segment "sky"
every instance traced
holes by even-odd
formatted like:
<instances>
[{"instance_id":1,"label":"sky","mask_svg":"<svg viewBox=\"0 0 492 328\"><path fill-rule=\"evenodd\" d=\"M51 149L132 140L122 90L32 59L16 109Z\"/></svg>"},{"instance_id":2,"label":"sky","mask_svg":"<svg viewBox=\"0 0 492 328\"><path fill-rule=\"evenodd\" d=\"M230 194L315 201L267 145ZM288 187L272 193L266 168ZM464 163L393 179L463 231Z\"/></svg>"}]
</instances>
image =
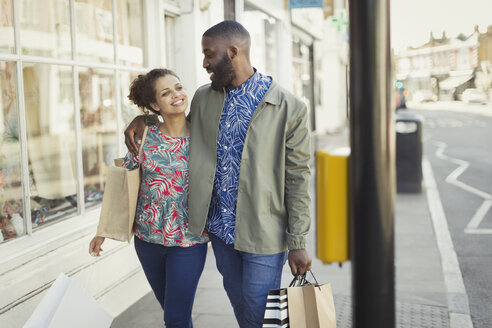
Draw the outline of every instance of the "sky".
<instances>
[{"instance_id":1,"label":"sky","mask_svg":"<svg viewBox=\"0 0 492 328\"><path fill-rule=\"evenodd\" d=\"M390 0L391 12L391 41L392 47L397 51L403 50L410 46L416 46L421 45L429 40L430 32L433 32L434 37L442 37L443 30L446 32L447 37L454 37L461 33L468 35L473 33L475 25L479 25L479 31L485 32L488 25L492 25L492 0Z\"/></svg>"}]
</instances>

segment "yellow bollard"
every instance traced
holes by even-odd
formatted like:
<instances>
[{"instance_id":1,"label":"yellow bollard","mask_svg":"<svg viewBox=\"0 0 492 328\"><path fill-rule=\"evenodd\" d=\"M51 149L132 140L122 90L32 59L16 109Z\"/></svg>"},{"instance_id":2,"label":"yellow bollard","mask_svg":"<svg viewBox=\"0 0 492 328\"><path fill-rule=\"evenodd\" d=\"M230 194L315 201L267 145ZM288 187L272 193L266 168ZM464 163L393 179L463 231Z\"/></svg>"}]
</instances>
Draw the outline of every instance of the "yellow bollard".
<instances>
[{"instance_id":1,"label":"yellow bollard","mask_svg":"<svg viewBox=\"0 0 492 328\"><path fill-rule=\"evenodd\" d=\"M349 228L348 224L349 220L348 203L348 166L350 154L350 148L345 147L335 149L331 151L318 151L316 157L317 193L316 194L317 224L316 228L317 238L317 257L326 264L334 262L343 262L349 260Z\"/></svg>"}]
</instances>

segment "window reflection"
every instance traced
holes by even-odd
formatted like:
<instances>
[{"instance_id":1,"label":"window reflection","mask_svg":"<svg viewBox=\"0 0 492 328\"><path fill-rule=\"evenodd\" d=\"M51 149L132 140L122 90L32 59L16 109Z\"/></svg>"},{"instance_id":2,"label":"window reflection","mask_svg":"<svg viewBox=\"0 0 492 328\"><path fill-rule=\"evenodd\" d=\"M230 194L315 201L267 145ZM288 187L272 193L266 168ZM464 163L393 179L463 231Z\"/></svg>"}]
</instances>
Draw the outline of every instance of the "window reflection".
<instances>
[{"instance_id":1,"label":"window reflection","mask_svg":"<svg viewBox=\"0 0 492 328\"><path fill-rule=\"evenodd\" d=\"M74 111L72 89L72 67L43 64L34 64L24 63L23 68L24 90L27 133L27 146L29 161L31 204L31 218L34 228L59 218L72 216L76 214L77 207L76 192L77 188L76 177L74 125Z\"/></svg>"},{"instance_id":2,"label":"window reflection","mask_svg":"<svg viewBox=\"0 0 492 328\"><path fill-rule=\"evenodd\" d=\"M0 89L1 93L0 106L0 214L0 243L24 235L26 231L23 212L22 195L20 159L20 151L18 115L18 110L16 96L16 76L15 63L11 62L0 62Z\"/></svg>"},{"instance_id":3,"label":"window reflection","mask_svg":"<svg viewBox=\"0 0 492 328\"><path fill-rule=\"evenodd\" d=\"M71 42L70 19L69 0L47 0L43 1L35 0L20 0L19 4L21 33L20 37L22 46L22 51L24 54L31 55L53 57L61 59L71 59Z\"/></svg>"},{"instance_id":4,"label":"window reflection","mask_svg":"<svg viewBox=\"0 0 492 328\"><path fill-rule=\"evenodd\" d=\"M14 40L13 19L12 0L0 0L0 52L7 53L15 53L14 43L15 44Z\"/></svg>"},{"instance_id":5,"label":"window reflection","mask_svg":"<svg viewBox=\"0 0 492 328\"><path fill-rule=\"evenodd\" d=\"M139 0L117 0L118 24L118 63L121 64L131 66L143 66L143 25L142 2Z\"/></svg>"},{"instance_id":6,"label":"window reflection","mask_svg":"<svg viewBox=\"0 0 492 328\"><path fill-rule=\"evenodd\" d=\"M79 81L80 109L82 132L84 187L86 207L90 207L100 203L102 199L105 178L108 165L113 165L113 160L117 157L117 141L116 124L114 71L110 70L83 68L79 68Z\"/></svg>"},{"instance_id":7,"label":"window reflection","mask_svg":"<svg viewBox=\"0 0 492 328\"><path fill-rule=\"evenodd\" d=\"M108 62L114 62L113 33L112 0L75 0L76 31L77 51L80 60L85 61Z\"/></svg>"},{"instance_id":8,"label":"window reflection","mask_svg":"<svg viewBox=\"0 0 492 328\"><path fill-rule=\"evenodd\" d=\"M292 46L292 59L293 93L304 100L307 106L310 116L310 126L313 131L315 128L314 107L315 103L313 89L314 91L314 78L312 75L312 68L313 64L312 55L312 44L310 44L294 34Z\"/></svg>"},{"instance_id":9,"label":"window reflection","mask_svg":"<svg viewBox=\"0 0 492 328\"><path fill-rule=\"evenodd\" d=\"M144 73L130 72L120 72L121 95L122 99L121 98L122 108L122 119L124 127L128 126L135 116L140 115L141 113L136 105L133 104L128 98L130 86L133 80L137 78L139 74L143 74Z\"/></svg>"}]
</instances>

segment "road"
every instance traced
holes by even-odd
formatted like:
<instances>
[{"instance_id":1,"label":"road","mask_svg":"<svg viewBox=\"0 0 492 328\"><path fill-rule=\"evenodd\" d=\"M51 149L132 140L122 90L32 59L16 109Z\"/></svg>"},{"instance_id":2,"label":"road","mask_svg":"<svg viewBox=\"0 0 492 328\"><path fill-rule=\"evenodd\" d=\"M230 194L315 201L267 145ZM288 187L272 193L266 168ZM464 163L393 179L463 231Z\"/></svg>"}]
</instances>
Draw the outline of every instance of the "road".
<instances>
[{"instance_id":1,"label":"road","mask_svg":"<svg viewBox=\"0 0 492 328\"><path fill-rule=\"evenodd\" d=\"M475 114L480 111L468 111L466 104L459 108L454 105L452 110L447 110L446 104L434 104L431 110L407 110L424 116L423 131L424 155L429 161L432 167L448 224L451 236L458 259L468 297L472 319L475 328L492 328L492 107L489 114L483 115Z\"/></svg>"}]
</instances>

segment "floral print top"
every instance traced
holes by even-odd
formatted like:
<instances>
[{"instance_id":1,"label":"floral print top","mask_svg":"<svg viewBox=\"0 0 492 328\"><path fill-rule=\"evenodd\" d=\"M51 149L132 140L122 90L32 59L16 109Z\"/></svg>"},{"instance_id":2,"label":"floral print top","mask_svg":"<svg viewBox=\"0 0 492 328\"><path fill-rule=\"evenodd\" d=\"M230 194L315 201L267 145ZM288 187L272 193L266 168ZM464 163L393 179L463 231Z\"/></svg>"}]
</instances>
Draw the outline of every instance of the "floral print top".
<instances>
[{"instance_id":1,"label":"floral print top","mask_svg":"<svg viewBox=\"0 0 492 328\"><path fill-rule=\"evenodd\" d=\"M188 206L189 178L188 169L189 137L170 137L163 134L159 129L159 124L149 126L142 152L141 182L135 219L135 235L146 242L170 246L188 247L200 243L206 243L209 239L205 236L196 236L188 231ZM123 166L130 169L135 168L138 164L138 157L129 152L125 157Z\"/></svg>"}]
</instances>

